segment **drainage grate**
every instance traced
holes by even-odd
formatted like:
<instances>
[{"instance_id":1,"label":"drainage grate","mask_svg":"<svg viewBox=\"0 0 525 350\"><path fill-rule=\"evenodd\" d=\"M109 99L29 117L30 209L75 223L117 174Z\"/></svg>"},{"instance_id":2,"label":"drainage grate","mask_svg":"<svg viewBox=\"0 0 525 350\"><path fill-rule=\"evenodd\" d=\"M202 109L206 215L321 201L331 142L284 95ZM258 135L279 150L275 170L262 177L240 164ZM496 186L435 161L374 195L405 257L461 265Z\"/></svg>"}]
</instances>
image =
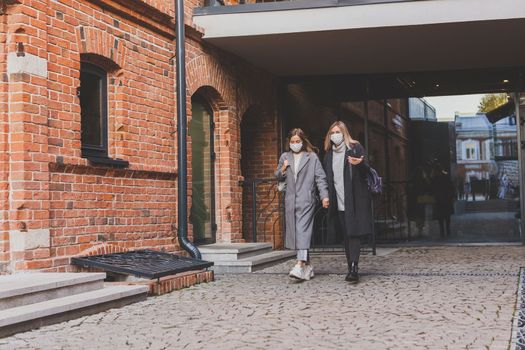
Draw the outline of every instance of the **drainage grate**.
<instances>
[{"instance_id":1,"label":"drainage grate","mask_svg":"<svg viewBox=\"0 0 525 350\"><path fill-rule=\"evenodd\" d=\"M213 266L213 262L209 262L192 258L183 257L173 254L165 253L149 250L138 250L129 252L98 255L72 258L72 263L79 266L86 267L94 267L102 269L109 272L132 275L145 278L154 279L187 271L204 269Z\"/></svg>"},{"instance_id":2,"label":"drainage grate","mask_svg":"<svg viewBox=\"0 0 525 350\"><path fill-rule=\"evenodd\" d=\"M525 350L525 268L522 268L519 283L516 308L516 314L513 326L512 343L512 349L519 350Z\"/></svg>"}]
</instances>

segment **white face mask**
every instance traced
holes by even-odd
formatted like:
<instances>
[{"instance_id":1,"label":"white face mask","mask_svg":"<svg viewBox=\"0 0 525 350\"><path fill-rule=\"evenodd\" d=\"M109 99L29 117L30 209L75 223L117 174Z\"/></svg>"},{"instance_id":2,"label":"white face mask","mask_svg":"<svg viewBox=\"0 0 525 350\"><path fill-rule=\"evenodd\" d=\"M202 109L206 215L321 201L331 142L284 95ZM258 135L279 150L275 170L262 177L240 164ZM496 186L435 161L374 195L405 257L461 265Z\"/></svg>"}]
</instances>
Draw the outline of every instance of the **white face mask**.
<instances>
[{"instance_id":1,"label":"white face mask","mask_svg":"<svg viewBox=\"0 0 525 350\"><path fill-rule=\"evenodd\" d=\"M290 145L289 145L291 150L296 153L300 152L303 146L303 144L301 143L293 143L295 144L290 143Z\"/></svg>"},{"instance_id":2,"label":"white face mask","mask_svg":"<svg viewBox=\"0 0 525 350\"><path fill-rule=\"evenodd\" d=\"M342 143L343 139L343 137L342 133L334 133L330 135L330 137L331 141L337 146L338 146Z\"/></svg>"}]
</instances>

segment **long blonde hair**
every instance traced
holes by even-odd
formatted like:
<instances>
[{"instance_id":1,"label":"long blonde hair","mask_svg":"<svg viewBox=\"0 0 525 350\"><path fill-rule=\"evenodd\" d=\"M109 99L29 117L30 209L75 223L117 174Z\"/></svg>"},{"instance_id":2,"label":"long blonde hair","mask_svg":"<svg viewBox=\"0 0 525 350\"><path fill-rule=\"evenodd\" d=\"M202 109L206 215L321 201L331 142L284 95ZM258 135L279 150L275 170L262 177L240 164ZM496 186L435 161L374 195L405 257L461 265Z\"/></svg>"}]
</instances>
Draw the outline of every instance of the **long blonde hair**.
<instances>
[{"instance_id":1,"label":"long blonde hair","mask_svg":"<svg viewBox=\"0 0 525 350\"><path fill-rule=\"evenodd\" d=\"M290 130L285 147L285 148L288 152L290 150L289 145L290 141L293 136L298 136L301 140L303 144L302 151L313 152L317 153L318 149L314 146L311 143L302 129L298 128L293 128L295 129Z\"/></svg>"},{"instance_id":2,"label":"long blonde hair","mask_svg":"<svg viewBox=\"0 0 525 350\"><path fill-rule=\"evenodd\" d=\"M332 146L331 137L330 139L331 131L336 125L340 129L343 135L343 141L349 149L350 148L359 143L358 141L353 139L350 134L344 122L340 121L335 121L329 128L324 141L324 148L327 153L331 148Z\"/></svg>"}]
</instances>

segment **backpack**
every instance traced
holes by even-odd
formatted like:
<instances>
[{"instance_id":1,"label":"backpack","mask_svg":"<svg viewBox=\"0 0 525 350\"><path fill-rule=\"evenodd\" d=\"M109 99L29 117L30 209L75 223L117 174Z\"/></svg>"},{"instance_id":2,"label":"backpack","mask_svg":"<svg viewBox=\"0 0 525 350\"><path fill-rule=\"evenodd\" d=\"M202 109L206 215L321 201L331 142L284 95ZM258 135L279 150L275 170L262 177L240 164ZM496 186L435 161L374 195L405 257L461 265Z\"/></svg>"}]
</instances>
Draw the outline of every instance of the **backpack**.
<instances>
[{"instance_id":1,"label":"backpack","mask_svg":"<svg viewBox=\"0 0 525 350\"><path fill-rule=\"evenodd\" d=\"M379 175L376 170L371 167L368 169L370 170L367 176L367 182L369 191L373 194L381 194L382 190L382 179Z\"/></svg>"}]
</instances>

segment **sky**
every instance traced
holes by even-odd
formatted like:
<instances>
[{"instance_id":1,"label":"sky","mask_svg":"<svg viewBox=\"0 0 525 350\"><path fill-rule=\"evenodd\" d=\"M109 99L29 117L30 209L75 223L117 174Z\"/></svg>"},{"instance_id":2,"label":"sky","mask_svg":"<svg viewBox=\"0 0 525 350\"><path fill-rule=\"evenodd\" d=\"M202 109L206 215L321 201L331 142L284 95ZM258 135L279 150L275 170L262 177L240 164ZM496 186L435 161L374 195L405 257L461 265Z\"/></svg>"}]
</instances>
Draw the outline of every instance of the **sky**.
<instances>
[{"instance_id":1,"label":"sky","mask_svg":"<svg viewBox=\"0 0 525 350\"><path fill-rule=\"evenodd\" d=\"M424 97L432 106L436 108L437 118L440 121L447 121L454 120L454 116L456 111L462 113L470 113L474 114L477 112L479 103L483 94L478 94L474 95L449 96L429 97Z\"/></svg>"}]
</instances>

